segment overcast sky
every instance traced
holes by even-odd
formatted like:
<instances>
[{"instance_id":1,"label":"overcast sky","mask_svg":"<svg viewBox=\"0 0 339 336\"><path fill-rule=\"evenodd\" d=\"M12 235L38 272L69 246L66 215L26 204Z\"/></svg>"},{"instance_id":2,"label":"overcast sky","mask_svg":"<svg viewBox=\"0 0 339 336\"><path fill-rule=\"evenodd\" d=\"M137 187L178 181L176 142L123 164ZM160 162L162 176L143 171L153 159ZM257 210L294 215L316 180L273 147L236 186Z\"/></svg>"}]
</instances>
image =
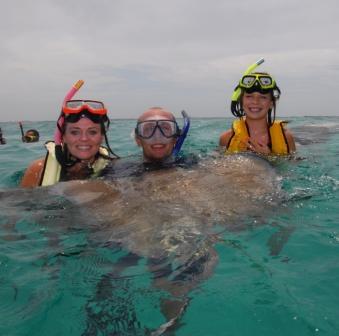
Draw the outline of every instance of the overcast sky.
<instances>
[{"instance_id":1,"label":"overcast sky","mask_svg":"<svg viewBox=\"0 0 339 336\"><path fill-rule=\"evenodd\" d=\"M107 105L111 118L135 118L150 106L164 106L178 116L183 108L193 117L230 117L230 98L233 90L247 66L263 56L266 62L260 66L260 70L270 72L276 79L282 93L277 112L281 116L328 115L339 115L336 96L339 85L339 0L236 0L169 0L1 0L0 38L1 121L32 120L55 120L59 114L63 97L75 81L81 78L86 82L75 97L102 100Z\"/></svg>"}]
</instances>

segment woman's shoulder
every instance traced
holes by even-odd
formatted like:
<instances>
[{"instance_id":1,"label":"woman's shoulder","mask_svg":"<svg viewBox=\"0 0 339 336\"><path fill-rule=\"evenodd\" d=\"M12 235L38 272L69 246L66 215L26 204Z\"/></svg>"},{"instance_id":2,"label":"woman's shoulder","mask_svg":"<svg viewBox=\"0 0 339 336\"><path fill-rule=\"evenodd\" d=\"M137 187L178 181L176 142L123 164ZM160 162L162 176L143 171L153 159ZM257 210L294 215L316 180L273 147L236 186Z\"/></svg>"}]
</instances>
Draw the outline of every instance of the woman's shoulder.
<instances>
[{"instance_id":1,"label":"woman's shoulder","mask_svg":"<svg viewBox=\"0 0 339 336\"><path fill-rule=\"evenodd\" d=\"M26 170L20 184L23 187L34 187L39 185L44 166L45 160L45 158L39 158L31 163Z\"/></svg>"}]
</instances>

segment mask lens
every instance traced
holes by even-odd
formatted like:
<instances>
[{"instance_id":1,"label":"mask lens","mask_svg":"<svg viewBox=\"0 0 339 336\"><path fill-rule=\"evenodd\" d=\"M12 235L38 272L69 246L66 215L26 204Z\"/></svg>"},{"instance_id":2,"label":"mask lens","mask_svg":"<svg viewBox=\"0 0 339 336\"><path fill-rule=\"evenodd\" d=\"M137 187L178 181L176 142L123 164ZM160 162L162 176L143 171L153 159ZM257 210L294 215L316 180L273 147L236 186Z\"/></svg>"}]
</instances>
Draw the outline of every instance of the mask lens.
<instances>
[{"instance_id":1,"label":"mask lens","mask_svg":"<svg viewBox=\"0 0 339 336\"><path fill-rule=\"evenodd\" d=\"M67 107L72 108L77 108L82 106L83 102L84 101L78 100L70 100L72 101L67 101L66 104Z\"/></svg>"},{"instance_id":2,"label":"mask lens","mask_svg":"<svg viewBox=\"0 0 339 336\"><path fill-rule=\"evenodd\" d=\"M144 122L138 123L137 128L137 132L139 136L146 139L152 137L155 131L157 124L157 122L155 121L148 121Z\"/></svg>"},{"instance_id":3,"label":"mask lens","mask_svg":"<svg viewBox=\"0 0 339 336\"><path fill-rule=\"evenodd\" d=\"M256 79L254 76L244 76L242 79L242 84L246 87L251 87L254 83Z\"/></svg>"},{"instance_id":4,"label":"mask lens","mask_svg":"<svg viewBox=\"0 0 339 336\"><path fill-rule=\"evenodd\" d=\"M86 104L93 109L98 110L104 109L104 106L102 102L96 101L84 101L84 104Z\"/></svg>"},{"instance_id":5,"label":"mask lens","mask_svg":"<svg viewBox=\"0 0 339 336\"><path fill-rule=\"evenodd\" d=\"M177 124L173 121L160 121L159 120L158 125L161 131L164 136L169 138L175 136L177 133Z\"/></svg>"},{"instance_id":6,"label":"mask lens","mask_svg":"<svg viewBox=\"0 0 339 336\"><path fill-rule=\"evenodd\" d=\"M272 86L272 78L271 78L267 76L260 76L259 79L260 83L262 87L267 87Z\"/></svg>"}]
</instances>

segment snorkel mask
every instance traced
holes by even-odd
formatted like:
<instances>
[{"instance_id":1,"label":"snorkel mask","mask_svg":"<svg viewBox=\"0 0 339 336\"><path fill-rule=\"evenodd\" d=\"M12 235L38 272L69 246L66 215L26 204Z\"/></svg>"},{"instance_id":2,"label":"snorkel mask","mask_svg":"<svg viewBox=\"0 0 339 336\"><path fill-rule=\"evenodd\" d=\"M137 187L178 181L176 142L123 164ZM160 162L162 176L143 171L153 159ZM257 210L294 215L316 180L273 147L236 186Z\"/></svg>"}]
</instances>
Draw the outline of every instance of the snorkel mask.
<instances>
[{"instance_id":1,"label":"snorkel mask","mask_svg":"<svg viewBox=\"0 0 339 336\"><path fill-rule=\"evenodd\" d=\"M86 100L69 100L65 102L65 103L62 109L62 113L63 113L66 121L73 123L78 121L82 118L85 117L89 119L95 123L107 122L106 130L109 125L109 120L107 116L107 110L104 105L102 101Z\"/></svg>"},{"instance_id":2,"label":"snorkel mask","mask_svg":"<svg viewBox=\"0 0 339 336\"><path fill-rule=\"evenodd\" d=\"M241 105L241 93L244 92L249 93L258 92L264 94L271 93L274 104L274 117L275 115L275 102L280 96L281 92L275 81L271 75L264 73L253 72L256 68L258 66L264 62L263 57L256 62L252 64L247 68L234 91L232 95L231 107L231 111L234 116L239 117L244 117L244 112ZM272 124L271 115L271 109L268 115L269 124Z\"/></svg>"},{"instance_id":3,"label":"snorkel mask","mask_svg":"<svg viewBox=\"0 0 339 336\"><path fill-rule=\"evenodd\" d=\"M136 135L140 138L149 143L169 143L175 138L179 136L180 132L179 128L176 121L167 119L159 119L153 117L137 123L135 130Z\"/></svg>"}]
</instances>

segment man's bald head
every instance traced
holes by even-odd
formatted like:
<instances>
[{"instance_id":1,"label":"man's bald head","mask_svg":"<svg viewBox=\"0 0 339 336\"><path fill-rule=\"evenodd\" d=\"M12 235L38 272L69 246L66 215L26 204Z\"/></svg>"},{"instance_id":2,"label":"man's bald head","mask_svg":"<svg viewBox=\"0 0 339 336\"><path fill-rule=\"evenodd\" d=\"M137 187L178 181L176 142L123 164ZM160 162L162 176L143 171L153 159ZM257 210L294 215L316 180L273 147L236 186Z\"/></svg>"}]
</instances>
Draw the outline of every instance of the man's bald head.
<instances>
[{"instance_id":1,"label":"man's bald head","mask_svg":"<svg viewBox=\"0 0 339 336\"><path fill-rule=\"evenodd\" d=\"M138 122L142 122L146 120L151 120L152 118L157 119L164 119L171 120L175 121L175 118L173 114L163 108L159 107L152 107L147 110L138 118Z\"/></svg>"}]
</instances>

